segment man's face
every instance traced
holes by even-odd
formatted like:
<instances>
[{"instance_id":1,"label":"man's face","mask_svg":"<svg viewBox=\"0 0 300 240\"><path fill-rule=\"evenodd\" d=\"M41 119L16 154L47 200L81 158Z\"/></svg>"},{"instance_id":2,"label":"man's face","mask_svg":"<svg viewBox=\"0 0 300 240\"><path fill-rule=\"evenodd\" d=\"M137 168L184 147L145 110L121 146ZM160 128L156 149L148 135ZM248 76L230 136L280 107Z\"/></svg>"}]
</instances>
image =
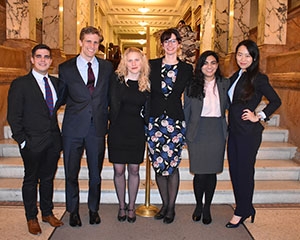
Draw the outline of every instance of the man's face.
<instances>
[{"instance_id":1,"label":"man's face","mask_svg":"<svg viewBox=\"0 0 300 240\"><path fill-rule=\"evenodd\" d=\"M100 42L100 37L96 34L85 34L83 40L80 40L79 42L81 49L81 55L85 60L89 61L95 56L98 51L98 49Z\"/></svg>"},{"instance_id":2,"label":"man's face","mask_svg":"<svg viewBox=\"0 0 300 240\"><path fill-rule=\"evenodd\" d=\"M38 49L35 53L33 57L31 57L31 61L34 70L43 75L47 74L48 70L52 63L52 59L50 53L47 49Z\"/></svg>"}]
</instances>

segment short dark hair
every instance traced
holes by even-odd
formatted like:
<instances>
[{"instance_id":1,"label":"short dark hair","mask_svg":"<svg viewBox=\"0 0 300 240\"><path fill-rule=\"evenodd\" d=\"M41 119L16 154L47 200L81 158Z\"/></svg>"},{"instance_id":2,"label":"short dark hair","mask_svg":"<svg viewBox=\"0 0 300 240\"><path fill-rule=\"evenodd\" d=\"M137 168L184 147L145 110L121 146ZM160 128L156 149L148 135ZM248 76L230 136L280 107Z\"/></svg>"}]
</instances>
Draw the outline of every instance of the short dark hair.
<instances>
[{"instance_id":1,"label":"short dark hair","mask_svg":"<svg viewBox=\"0 0 300 240\"><path fill-rule=\"evenodd\" d=\"M98 29L92 26L88 26L83 28L82 29L80 33L79 38L82 41L83 40L85 35L88 34L96 34L98 35L100 39L100 44L104 39L104 38Z\"/></svg>"},{"instance_id":2,"label":"short dark hair","mask_svg":"<svg viewBox=\"0 0 300 240\"><path fill-rule=\"evenodd\" d=\"M31 54L32 52L32 57L34 57L37 50L41 49L45 49L49 51L50 53L50 57L52 57L52 55L51 50L49 46L45 44L39 44L34 47L32 49Z\"/></svg>"},{"instance_id":3,"label":"short dark hair","mask_svg":"<svg viewBox=\"0 0 300 240\"><path fill-rule=\"evenodd\" d=\"M173 28L171 28L166 30L162 33L162 34L160 38L161 43L163 44L165 40L166 40L170 39L172 34L174 34L176 37L176 41L177 39L178 43L181 43L182 39L177 29Z\"/></svg>"}]
</instances>

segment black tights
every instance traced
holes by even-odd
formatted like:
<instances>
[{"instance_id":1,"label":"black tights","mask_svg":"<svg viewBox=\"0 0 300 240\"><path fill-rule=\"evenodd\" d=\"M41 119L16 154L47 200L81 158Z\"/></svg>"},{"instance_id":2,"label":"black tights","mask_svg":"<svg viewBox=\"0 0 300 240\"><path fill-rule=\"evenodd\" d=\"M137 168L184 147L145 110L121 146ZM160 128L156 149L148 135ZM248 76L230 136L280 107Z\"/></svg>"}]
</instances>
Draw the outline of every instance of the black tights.
<instances>
[{"instance_id":1,"label":"black tights","mask_svg":"<svg viewBox=\"0 0 300 240\"><path fill-rule=\"evenodd\" d=\"M140 181L139 168L140 164L128 164L127 168L128 170L128 190L129 200L128 209L133 210L135 207L135 203L139 186ZM119 208L123 210L126 208L125 198L126 188L126 184L125 173L126 165L124 164L114 164L114 182L118 199L119 203Z\"/></svg>"},{"instance_id":2,"label":"black tights","mask_svg":"<svg viewBox=\"0 0 300 240\"><path fill-rule=\"evenodd\" d=\"M177 197L179 186L179 170L175 169L171 176L162 176L157 174L155 175L156 179L156 183L157 183L161 198L162 198L162 206L161 210L162 214L164 214L168 217L172 217L175 213L175 202Z\"/></svg>"},{"instance_id":3,"label":"black tights","mask_svg":"<svg viewBox=\"0 0 300 240\"><path fill-rule=\"evenodd\" d=\"M202 199L203 201L203 194L204 196L204 209L205 209L209 210L214 194L217 180L216 175L217 174L195 174L194 176L193 183L194 191L197 207L199 210L202 209L203 204Z\"/></svg>"}]
</instances>

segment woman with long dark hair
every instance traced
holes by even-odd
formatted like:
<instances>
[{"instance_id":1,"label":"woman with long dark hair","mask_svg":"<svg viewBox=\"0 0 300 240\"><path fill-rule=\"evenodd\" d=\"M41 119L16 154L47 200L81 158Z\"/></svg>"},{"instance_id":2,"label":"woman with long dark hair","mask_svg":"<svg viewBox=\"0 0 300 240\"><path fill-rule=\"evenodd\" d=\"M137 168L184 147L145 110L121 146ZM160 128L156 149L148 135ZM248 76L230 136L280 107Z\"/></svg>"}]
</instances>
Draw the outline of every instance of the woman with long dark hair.
<instances>
[{"instance_id":1,"label":"woman with long dark hair","mask_svg":"<svg viewBox=\"0 0 300 240\"><path fill-rule=\"evenodd\" d=\"M233 217L226 225L227 228L236 228L249 217L251 217L251 222L254 222L255 212L252 202L254 190L254 177L256 157L262 138L262 133L264 128L260 121L268 121L270 116L281 104L281 100L270 84L267 76L259 71L259 64L260 56L258 46L251 40L244 40L237 45L236 50L236 60L239 70L230 78L231 82L231 86L228 91L228 95L230 99L231 103L229 110L229 126L228 147L227 151L229 164L229 170L233 188L236 205ZM269 102L263 110L257 113L255 111L264 96Z\"/></svg>"},{"instance_id":2,"label":"woman with long dark hair","mask_svg":"<svg viewBox=\"0 0 300 240\"><path fill-rule=\"evenodd\" d=\"M227 135L227 126L225 112L228 107L228 99L227 92L230 81L222 76L219 67L219 56L213 51L205 51L200 56L197 62L195 72L195 78L190 83L185 93L184 104L184 110L187 129L186 138L188 149L190 165L190 171L194 174L193 183L194 191L196 202L196 207L192 216L193 221L200 221L203 214L202 222L209 225L212 221L210 209L211 204L214 194L217 181L216 174L222 172L224 160L225 146Z\"/></svg>"}]
</instances>

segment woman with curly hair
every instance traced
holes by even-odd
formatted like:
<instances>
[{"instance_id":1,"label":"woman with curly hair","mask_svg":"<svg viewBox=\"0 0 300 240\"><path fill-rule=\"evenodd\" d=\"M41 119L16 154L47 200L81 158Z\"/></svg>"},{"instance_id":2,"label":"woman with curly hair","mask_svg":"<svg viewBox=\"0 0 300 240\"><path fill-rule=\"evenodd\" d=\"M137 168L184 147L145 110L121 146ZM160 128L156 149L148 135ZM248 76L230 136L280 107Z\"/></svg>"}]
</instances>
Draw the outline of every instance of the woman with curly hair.
<instances>
[{"instance_id":1,"label":"woman with curly hair","mask_svg":"<svg viewBox=\"0 0 300 240\"><path fill-rule=\"evenodd\" d=\"M148 77L149 73L149 66L147 58L142 51L134 47L126 49L114 76L111 81L110 92L110 113L109 118L110 122L108 136L108 149L109 161L113 163L114 171L114 182L119 203L119 210L117 218L121 222L126 220L131 223L136 222L135 203L140 181L139 168L144 159L145 143L146 139L145 134L146 117L148 98L150 90L150 86ZM129 202L127 207L125 202L126 188L126 180L125 176L126 164L128 173L128 198Z\"/></svg>"}]
</instances>

